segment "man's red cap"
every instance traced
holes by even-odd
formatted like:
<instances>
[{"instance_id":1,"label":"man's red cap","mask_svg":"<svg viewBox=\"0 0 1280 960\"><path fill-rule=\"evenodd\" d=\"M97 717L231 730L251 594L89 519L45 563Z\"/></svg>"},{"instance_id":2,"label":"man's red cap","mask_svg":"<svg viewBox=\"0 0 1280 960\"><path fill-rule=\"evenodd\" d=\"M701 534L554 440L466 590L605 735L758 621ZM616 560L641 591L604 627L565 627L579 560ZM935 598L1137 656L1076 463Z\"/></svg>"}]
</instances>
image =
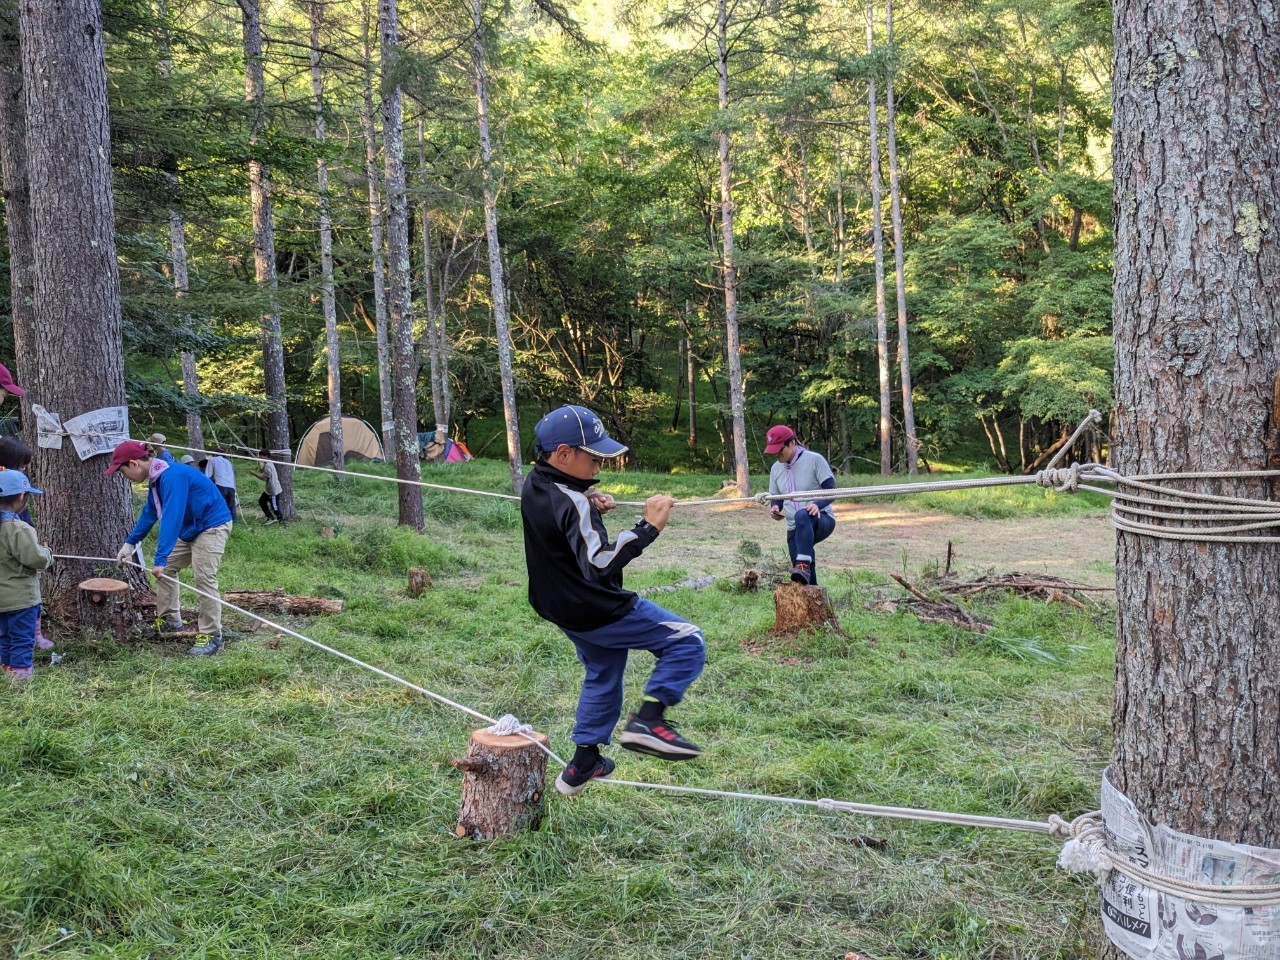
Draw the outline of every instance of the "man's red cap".
<instances>
[{"instance_id":1,"label":"man's red cap","mask_svg":"<svg viewBox=\"0 0 1280 960\"><path fill-rule=\"evenodd\" d=\"M790 441L796 437L795 433L789 426L779 424L772 427L766 432L765 454L776 454Z\"/></svg>"},{"instance_id":2,"label":"man's red cap","mask_svg":"<svg viewBox=\"0 0 1280 960\"><path fill-rule=\"evenodd\" d=\"M120 443L114 450L110 467L104 471L104 475L108 476L112 474L129 461L145 459L152 456L151 452L143 443L133 440L127 440Z\"/></svg>"},{"instance_id":3,"label":"man's red cap","mask_svg":"<svg viewBox=\"0 0 1280 960\"><path fill-rule=\"evenodd\" d=\"M0 388L16 396L22 396L26 393L25 389L15 384L11 374L7 366L0 364Z\"/></svg>"}]
</instances>

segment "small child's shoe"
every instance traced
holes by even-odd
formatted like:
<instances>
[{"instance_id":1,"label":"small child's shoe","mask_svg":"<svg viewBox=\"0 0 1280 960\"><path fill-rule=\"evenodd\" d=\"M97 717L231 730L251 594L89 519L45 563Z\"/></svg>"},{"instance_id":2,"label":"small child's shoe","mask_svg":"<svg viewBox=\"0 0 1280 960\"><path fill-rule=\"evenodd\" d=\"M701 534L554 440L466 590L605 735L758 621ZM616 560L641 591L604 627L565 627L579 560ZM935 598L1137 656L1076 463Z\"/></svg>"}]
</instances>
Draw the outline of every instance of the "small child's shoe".
<instances>
[{"instance_id":1,"label":"small child's shoe","mask_svg":"<svg viewBox=\"0 0 1280 960\"><path fill-rule=\"evenodd\" d=\"M35 648L41 650L52 650L56 644L41 634L35 637Z\"/></svg>"},{"instance_id":2,"label":"small child's shoe","mask_svg":"<svg viewBox=\"0 0 1280 960\"><path fill-rule=\"evenodd\" d=\"M608 778L615 769L615 761L603 756L598 756L595 764L584 770L579 770L575 764L571 763L562 771L555 782L556 790L564 796L575 796L583 792L591 780Z\"/></svg>"},{"instance_id":3,"label":"small child's shoe","mask_svg":"<svg viewBox=\"0 0 1280 960\"><path fill-rule=\"evenodd\" d=\"M18 682L25 682L29 680L33 677L34 667L18 668L6 667L9 677Z\"/></svg>"}]
</instances>

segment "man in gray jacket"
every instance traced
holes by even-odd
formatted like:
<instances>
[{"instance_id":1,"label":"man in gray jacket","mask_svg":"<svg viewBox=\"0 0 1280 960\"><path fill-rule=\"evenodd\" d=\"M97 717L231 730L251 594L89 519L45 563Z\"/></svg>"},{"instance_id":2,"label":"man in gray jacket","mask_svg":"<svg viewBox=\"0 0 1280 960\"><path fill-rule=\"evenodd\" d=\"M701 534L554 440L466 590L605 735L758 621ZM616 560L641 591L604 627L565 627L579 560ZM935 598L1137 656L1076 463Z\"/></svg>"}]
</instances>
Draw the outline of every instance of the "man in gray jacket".
<instances>
[{"instance_id":1,"label":"man in gray jacket","mask_svg":"<svg viewBox=\"0 0 1280 960\"><path fill-rule=\"evenodd\" d=\"M787 519L787 543L792 565L791 580L802 585L817 584L815 545L832 535L836 522L831 499L806 501L776 500L771 502L770 510L773 520ZM767 430L765 452L778 456L770 472L769 493L775 495L822 489L835 489L834 476L828 463L823 456L800 445L794 431L786 425L777 425Z\"/></svg>"}]
</instances>

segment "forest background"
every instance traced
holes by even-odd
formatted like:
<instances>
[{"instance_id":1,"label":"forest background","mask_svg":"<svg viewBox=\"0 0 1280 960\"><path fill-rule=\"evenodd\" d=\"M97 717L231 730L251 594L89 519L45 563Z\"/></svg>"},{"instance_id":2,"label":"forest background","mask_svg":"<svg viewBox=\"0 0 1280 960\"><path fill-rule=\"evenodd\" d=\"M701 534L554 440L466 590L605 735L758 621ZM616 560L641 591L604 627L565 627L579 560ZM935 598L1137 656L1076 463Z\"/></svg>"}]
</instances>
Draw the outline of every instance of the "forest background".
<instances>
[{"instance_id":1,"label":"forest background","mask_svg":"<svg viewBox=\"0 0 1280 960\"><path fill-rule=\"evenodd\" d=\"M444 366L445 422L478 455L503 456L503 407L475 81L476 39L487 64L492 180L525 454L540 414L565 401L590 403L647 469L733 470L718 134L729 133L740 339L750 457L758 462L765 427L785 420L847 472L875 456L881 438L876 316L887 298L891 391L900 398L886 125L893 118L900 166L901 248L915 415L924 463L952 457L1018 471L1036 466L1090 407L1111 407L1110 6L1097 0L925 1L898 7L890 43L883 9L810 0L783 5L747 0L719 5L726 18L727 107L717 94L716 4L687 0L534 6L402 0L396 81L403 92L419 392L430 399L433 360ZM128 395L138 434L201 414L210 443L264 444L267 409L259 326L273 294L255 280L248 158L269 167L291 438L328 410L327 350L336 352L344 412L385 423L377 328L387 322L370 214L383 215L377 13L366 0L262 4L265 125L259 137L246 95L241 7L235 4L109 0L104 5ZM332 225L336 340L326 345L321 198ZM173 218L182 219L189 293L175 297ZM904 466L903 419L893 414L895 466ZM876 256L875 194L882 209L884 249ZM869 93L879 122L874 176ZM194 358L199 394L177 361ZM431 402L420 405L420 427L431 429ZM891 119L883 95L891 80L896 99Z\"/></svg>"}]
</instances>

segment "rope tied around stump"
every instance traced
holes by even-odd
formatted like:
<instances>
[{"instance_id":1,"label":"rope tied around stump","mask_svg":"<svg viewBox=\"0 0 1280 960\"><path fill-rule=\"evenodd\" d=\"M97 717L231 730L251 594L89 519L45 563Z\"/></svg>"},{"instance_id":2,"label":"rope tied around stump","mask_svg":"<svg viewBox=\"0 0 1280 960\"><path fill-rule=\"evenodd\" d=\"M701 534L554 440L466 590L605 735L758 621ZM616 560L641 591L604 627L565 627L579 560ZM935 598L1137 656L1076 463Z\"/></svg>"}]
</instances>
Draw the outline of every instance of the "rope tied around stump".
<instances>
[{"instance_id":1,"label":"rope tied around stump","mask_svg":"<svg viewBox=\"0 0 1280 960\"><path fill-rule=\"evenodd\" d=\"M535 732L532 725L524 723L511 713L503 714L495 723L486 728L487 732L496 736L529 736Z\"/></svg>"}]
</instances>

